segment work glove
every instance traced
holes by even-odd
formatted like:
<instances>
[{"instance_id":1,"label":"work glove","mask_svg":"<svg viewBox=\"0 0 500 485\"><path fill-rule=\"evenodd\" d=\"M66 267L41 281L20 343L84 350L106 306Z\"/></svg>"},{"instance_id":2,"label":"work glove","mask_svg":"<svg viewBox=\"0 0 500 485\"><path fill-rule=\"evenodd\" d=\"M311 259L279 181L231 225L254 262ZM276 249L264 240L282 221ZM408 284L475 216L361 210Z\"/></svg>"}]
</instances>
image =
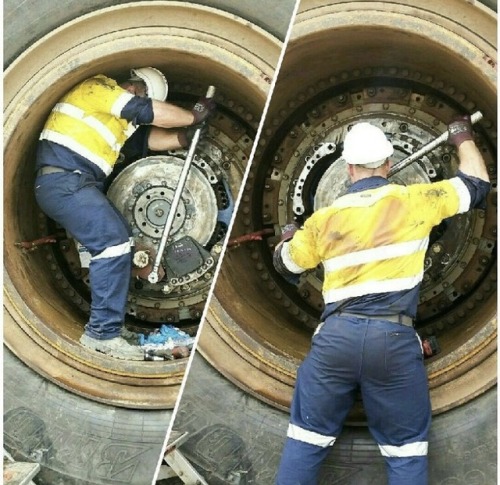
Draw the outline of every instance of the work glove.
<instances>
[{"instance_id":1,"label":"work glove","mask_svg":"<svg viewBox=\"0 0 500 485\"><path fill-rule=\"evenodd\" d=\"M190 145L195 133L197 129L201 129L198 146L203 146L203 139L207 133L207 127L204 123L196 125L192 125L185 128L179 129L177 133L177 138L182 148L188 148Z\"/></svg>"},{"instance_id":2,"label":"work glove","mask_svg":"<svg viewBox=\"0 0 500 485\"><path fill-rule=\"evenodd\" d=\"M293 238L293 237L295 233L298 229L297 225L294 223L289 223L291 224L286 224L283 229L281 236L281 241L283 242L288 241Z\"/></svg>"},{"instance_id":3,"label":"work glove","mask_svg":"<svg viewBox=\"0 0 500 485\"><path fill-rule=\"evenodd\" d=\"M208 119L212 117L216 109L216 105L215 101L211 98L201 97L197 102L192 110L194 117L194 125L207 121Z\"/></svg>"},{"instance_id":4,"label":"work glove","mask_svg":"<svg viewBox=\"0 0 500 485\"><path fill-rule=\"evenodd\" d=\"M454 145L458 149L461 143L468 140L473 140L472 127L470 116L464 115L455 118L448 126L448 132L449 134L447 142L452 145Z\"/></svg>"}]
</instances>

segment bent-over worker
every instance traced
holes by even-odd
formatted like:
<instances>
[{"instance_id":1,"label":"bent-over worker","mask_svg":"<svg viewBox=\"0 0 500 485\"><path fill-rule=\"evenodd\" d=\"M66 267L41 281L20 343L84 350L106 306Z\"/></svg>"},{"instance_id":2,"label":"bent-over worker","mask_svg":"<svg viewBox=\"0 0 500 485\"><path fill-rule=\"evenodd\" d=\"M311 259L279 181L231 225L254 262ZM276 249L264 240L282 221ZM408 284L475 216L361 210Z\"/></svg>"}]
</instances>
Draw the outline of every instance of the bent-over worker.
<instances>
[{"instance_id":1,"label":"bent-over worker","mask_svg":"<svg viewBox=\"0 0 500 485\"><path fill-rule=\"evenodd\" d=\"M167 102L168 84L163 74L153 67L131 69L130 77L120 83L104 75L96 75L78 84L59 100L52 110L41 133L37 152L35 190L36 200L44 213L67 230L91 255L89 270L91 297L90 317L79 343L86 347L119 359L143 360L144 356L140 348L129 344L122 336L132 263L132 232L126 220L104 193L104 185L120 155L120 150L140 125L152 125L147 136L148 149L155 151L170 150L188 146L197 127L211 116L215 108L213 100L201 97L191 111Z\"/></svg>"}]
</instances>

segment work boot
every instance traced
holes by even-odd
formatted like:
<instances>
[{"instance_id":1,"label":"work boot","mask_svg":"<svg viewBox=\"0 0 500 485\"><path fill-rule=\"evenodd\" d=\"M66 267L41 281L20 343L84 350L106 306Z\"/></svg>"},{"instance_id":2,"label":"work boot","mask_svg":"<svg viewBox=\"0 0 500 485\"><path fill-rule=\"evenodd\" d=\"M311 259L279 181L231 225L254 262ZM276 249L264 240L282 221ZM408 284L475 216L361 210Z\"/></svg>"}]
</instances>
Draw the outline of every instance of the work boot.
<instances>
[{"instance_id":1,"label":"work boot","mask_svg":"<svg viewBox=\"0 0 500 485\"><path fill-rule=\"evenodd\" d=\"M124 325L121 330L121 337L126 340L129 344L136 345L138 345L139 341L138 340L138 335L137 333L127 329Z\"/></svg>"},{"instance_id":2,"label":"work boot","mask_svg":"<svg viewBox=\"0 0 500 485\"><path fill-rule=\"evenodd\" d=\"M123 337L116 337L111 339L101 340L95 339L85 334L84 333L80 339L80 343L84 346L98 352L100 352L114 358L125 360L144 360L144 352L139 347L130 345Z\"/></svg>"}]
</instances>

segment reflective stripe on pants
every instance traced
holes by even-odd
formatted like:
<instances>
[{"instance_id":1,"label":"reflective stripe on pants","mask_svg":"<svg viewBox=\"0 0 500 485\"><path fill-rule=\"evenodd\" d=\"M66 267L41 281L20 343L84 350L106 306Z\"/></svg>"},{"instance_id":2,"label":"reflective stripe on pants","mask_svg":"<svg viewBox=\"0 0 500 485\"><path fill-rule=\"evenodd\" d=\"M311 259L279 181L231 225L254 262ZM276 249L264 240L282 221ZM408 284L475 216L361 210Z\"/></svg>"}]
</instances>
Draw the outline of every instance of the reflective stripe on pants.
<instances>
[{"instance_id":1,"label":"reflective stripe on pants","mask_svg":"<svg viewBox=\"0 0 500 485\"><path fill-rule=\"evenodd\" d=\"M298 370L297 380L292 403L290 424L302 432L287 437L276 481L277 485L313 485L317 483L320 466L330 450L318 436L331 438L331 443L340 435L344 421L353 405L356 394L360 389L369 428L385 459L388 473L388 484L393 485L427 485L427 438L431 420L431 411L427 378L419 340L414 329L383 321L333 315L329 317L319 332L313 337L311 350ZM314 438L303 440L307 435Z\"/></svg>"}]
</instances>

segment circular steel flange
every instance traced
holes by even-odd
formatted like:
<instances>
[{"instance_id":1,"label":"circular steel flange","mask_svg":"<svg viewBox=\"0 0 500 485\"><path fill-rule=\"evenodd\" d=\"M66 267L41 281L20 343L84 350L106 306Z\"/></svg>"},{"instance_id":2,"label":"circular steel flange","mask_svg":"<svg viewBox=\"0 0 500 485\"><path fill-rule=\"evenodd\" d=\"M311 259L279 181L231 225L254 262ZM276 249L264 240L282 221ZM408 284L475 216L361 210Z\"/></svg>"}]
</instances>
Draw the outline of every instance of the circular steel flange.
<instances>
[{"instance_id":1,"label":"circular steel flange","mask_svg":"<svg viewBox=\"0 0 500 485\"><path fill-rule=\"evenodd\" d=\"M162 231L171 208L171 204L184 163L184 159L171 156L152 156L135 162L117 175L106 194L131 224L135 240L142 242L146 245L150 244L154 247L162 235ZM170 234L172 242L184 236L190 236L204 246L210 240L217 221L217 201L209 179L196 166L192 165L178 205Z\"/></svg>"}]
</instances>

